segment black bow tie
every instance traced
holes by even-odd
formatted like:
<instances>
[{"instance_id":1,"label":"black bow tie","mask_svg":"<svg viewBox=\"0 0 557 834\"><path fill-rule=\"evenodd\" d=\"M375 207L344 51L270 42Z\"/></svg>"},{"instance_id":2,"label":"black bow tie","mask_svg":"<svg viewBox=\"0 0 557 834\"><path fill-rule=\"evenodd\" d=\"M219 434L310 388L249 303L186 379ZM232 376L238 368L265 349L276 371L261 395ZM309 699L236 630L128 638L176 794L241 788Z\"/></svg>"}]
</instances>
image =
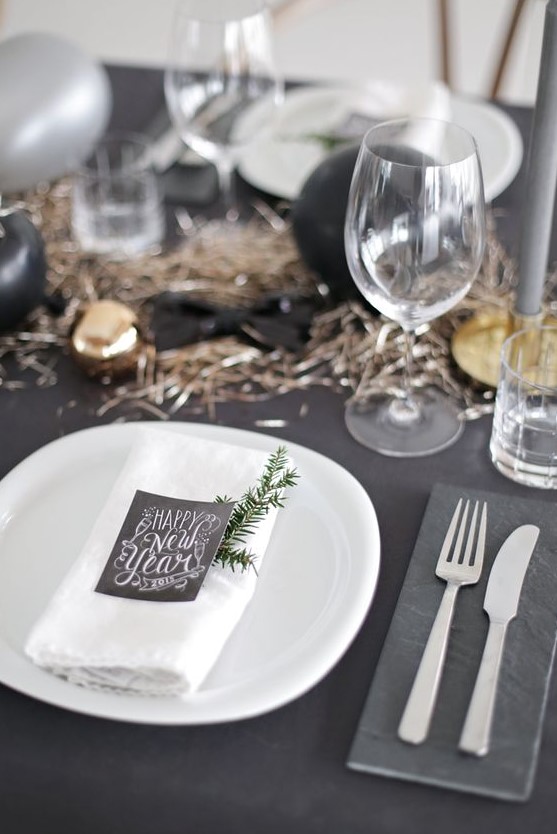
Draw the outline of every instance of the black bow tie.
<instances>
[{"instance_id":1,"label":"black bow tie","mask_svg":"<svg viewBox=\"0 0 557 834\"><path fill-rule=\"evenodd\" d=\"M269 349L280 347L295 352L301 349L309 337L309 331L314 314L324 306L323 300L282 294L267 295L250 308L230 308L190 299L186 294L167 292L157 296L154 304L151 322L157 351L163 351L219 336L237 335L250 342Z\"/></svg>"}]
</instances>

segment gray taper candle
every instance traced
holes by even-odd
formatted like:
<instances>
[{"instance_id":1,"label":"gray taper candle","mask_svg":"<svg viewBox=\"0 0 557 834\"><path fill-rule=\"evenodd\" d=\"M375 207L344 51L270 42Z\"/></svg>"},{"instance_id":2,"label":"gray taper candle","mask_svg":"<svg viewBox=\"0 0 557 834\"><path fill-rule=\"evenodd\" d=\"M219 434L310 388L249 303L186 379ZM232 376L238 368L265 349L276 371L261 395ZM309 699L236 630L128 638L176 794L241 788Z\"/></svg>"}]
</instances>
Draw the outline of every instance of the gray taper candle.
<instances>
[{"instance_id":1,"label":"gray taper candle","mask_svg":"<svg viewBox=\"0 0 557 834\"><path fill-rule=\"evenodd\" d=\"M523 316L538 315L541 310L545 278L547 268L557 177L557 0L548 0L545 15L544 31L537 94L529 150L526 199L525 199L519 250L518 281L516 296L516 312Z\"/></svg>"}]
</instances>

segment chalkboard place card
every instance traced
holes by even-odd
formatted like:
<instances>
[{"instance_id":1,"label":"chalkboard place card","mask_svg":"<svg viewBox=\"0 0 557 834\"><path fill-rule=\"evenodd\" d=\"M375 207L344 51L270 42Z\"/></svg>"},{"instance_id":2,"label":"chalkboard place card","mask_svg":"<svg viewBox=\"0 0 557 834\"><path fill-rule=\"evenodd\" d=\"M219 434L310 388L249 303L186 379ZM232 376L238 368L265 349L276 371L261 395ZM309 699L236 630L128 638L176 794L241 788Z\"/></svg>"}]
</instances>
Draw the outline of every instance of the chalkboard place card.
<instances>
[{"instance_id":1,"label":"chalkboard place card","mask_svg":"<svg viewBox=\"0 0 557 834\"><path fill-rule=\"evenodd\" d=\"M95 590L100 593L131 599L164 602L182 602L195 600L224 534L234 504L182 500L137 490Z\"/></svg>"},{"instance_id":2,"label":"chalkboard place card","mask_svg":"<svg viewBox=\"0 0 557 834\"><path fill-rule=\"evenodd\" d=\"M348 765L351 769L516 801L527 800L533 786L555 646L557 623L557 515L552 502L514 497L436 484L430 497L402 589L349 756ZM436 563L450 518L460 496L488 503L486 554L480 583L462 588L458 596L441 686L428 738L420 745L407 744L398 738L397 729L446 585L435 576ZM496 701L490 751L483 759L460 752L458 744L486 640L489 621L482 607L491 566L503 541L518 525L535 524L541 531L525 577L516 618L509 625Z\"/></svg>"}]
</instances>

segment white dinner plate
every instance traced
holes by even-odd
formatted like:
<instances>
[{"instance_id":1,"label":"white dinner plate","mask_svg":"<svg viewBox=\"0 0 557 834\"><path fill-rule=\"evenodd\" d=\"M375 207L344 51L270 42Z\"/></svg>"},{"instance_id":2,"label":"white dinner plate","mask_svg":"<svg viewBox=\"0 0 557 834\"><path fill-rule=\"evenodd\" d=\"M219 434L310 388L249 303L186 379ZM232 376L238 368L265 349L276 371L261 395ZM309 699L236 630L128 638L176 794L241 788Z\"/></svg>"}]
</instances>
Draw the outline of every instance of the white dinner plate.
<instances>
[{"instance_id":1,"label":"white dinner plate","mask_svg":"<svg viewBox=\"0 0 557 834\"><path fill-rule=\"evenodd\" d=\"M266 137L253 143L240 161L239 170L244 179L256 187L278 197L290 200L297 198L304 183L311 173L326 156L327 151L321 142L296 138L329 133L351 113L367 113L376 101L383 118L394 118L399 114L389 111L386 101L382 100L387 84L368 85L367 90L355 87L332 87L298 88L288 91L276 120ZM523 144L518 128L509 116L492 104L451 94L449 119L467 129L477 140L482 166L486 199L490 202L511 183L519 170L523 154ZM260 120L257 104L242 117L257 126ZM398 100L409 99L398 90Z\"/></svg>"},{"instance_id":2,"label":"white dinner plate","mask_svg":"<svg viewBox=\"0 0 557 834\"><path fill-rule=\"evenodd\" d=\"M240 719L266 712L290 701L319 681L338 661L358 631L372 601L378 577L380 544L376 514L366 491L346 470L322 455L292 443L287 444L301 478L278 517L253 598L202 689L183 698L128 696L79 688L33 665L22 652L26 637L54 591L77 556L125 460L141 423L97 427L80 431L50 443L27 458L0 481L0 683L60 707L107 718L154 724L199 724ZM273 452L280 441L268 436L212 425L172 423L160 429Z\"/></svg>"}]
</instances>

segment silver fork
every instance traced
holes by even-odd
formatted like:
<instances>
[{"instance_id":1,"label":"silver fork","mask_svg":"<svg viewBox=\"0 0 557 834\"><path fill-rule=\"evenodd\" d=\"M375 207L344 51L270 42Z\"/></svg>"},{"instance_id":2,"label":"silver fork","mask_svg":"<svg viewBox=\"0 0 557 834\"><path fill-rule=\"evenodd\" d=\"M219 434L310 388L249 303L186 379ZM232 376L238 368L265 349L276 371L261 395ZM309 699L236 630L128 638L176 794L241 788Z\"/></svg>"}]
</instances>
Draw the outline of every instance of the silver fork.
<instances>
[{"instance_id":1,"label":"silver fork","mask_svg":"<svg viewBox=\"0 0 557 834\"><path fill-rule=\"evenodd\" d=\"M398 730L399 737L406 742L418 744L424 741L428 733L441 679L457 594L460 587L477 583L481 574L485 547L487 506L484 501L478 526L479 501L475 504L469 527L464 556L460 558L467 525L470 501L466 502L459 524L462 499L460 499L447 530L435 571L436 575L447 583L445 591L425 648ZM476 543L475 551L472 556L474 539Z\"/></svg>"}]
</instances>

